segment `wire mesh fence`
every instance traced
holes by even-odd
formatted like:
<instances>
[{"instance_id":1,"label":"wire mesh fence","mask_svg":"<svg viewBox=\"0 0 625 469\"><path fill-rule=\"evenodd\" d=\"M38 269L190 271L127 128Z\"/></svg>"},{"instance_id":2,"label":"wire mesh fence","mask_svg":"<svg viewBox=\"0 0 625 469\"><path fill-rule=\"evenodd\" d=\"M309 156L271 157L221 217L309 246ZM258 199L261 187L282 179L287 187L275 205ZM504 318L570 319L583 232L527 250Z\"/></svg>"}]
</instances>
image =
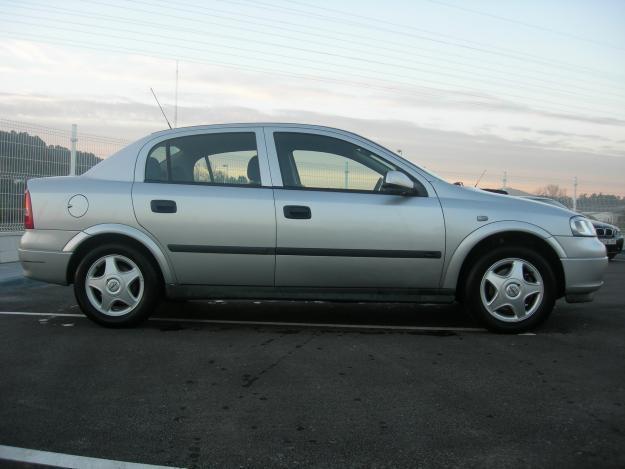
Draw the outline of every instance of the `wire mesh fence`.
<instances>
[{"instance_id":1,"label":"wire mesh fence","mask_svg":"<svg viewBox=\"0 0 625 469\"><path fill-rule=\"evenodd\" d=\"M71 129L64 130L9 120L0 119L0 232L21 231L23 227L23 196L27 180L32 178L70 175L72 139ZM102 158L113 153L127 144L124 140L87 134L78 134L76 141L76 174L81 174L100 162Z\"/></svg>"}]
</instances>

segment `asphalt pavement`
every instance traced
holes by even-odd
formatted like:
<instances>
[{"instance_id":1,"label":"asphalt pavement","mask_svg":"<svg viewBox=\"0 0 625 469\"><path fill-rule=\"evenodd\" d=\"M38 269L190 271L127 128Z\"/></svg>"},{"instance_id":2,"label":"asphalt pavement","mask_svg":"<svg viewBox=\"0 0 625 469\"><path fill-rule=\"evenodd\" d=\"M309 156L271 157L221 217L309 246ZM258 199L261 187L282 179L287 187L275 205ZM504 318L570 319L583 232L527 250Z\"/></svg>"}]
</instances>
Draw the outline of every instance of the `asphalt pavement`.
<instances>
[{"instance_id":1,"label":"asphalt pavement","mask_svg":"<svg viewBox=\"0 0 625 469\"><path fill-rule=\"evenodd\" d=\"M0 265L0 445L139 463L192 467L625 467L625 256L610 264L605 285L592 304L558 303L550 321L530 335L499 335L486 332L456 305L362 304L307 302L206 302L164 303L152 320L135 329L108 330L80 316L71 287L54 286L23 279L12 265Z\"/></svg>"}]
</instances>

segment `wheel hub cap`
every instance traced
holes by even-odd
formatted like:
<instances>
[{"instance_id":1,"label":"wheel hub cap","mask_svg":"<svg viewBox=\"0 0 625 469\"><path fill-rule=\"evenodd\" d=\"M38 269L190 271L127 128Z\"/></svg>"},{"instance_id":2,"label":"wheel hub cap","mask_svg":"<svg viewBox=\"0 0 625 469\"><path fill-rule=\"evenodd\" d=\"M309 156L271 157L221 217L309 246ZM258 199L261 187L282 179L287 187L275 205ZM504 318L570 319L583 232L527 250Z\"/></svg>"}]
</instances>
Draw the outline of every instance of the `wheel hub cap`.
<instances>
[{"instance_id":1,"label":"wheel hub cap","mask_svg":"<svg viewBox=\"0 0 625 469\"><path fill-rule=\"evenodd\" d=\"M539 270L526 260L513 258L507 258L497 262L487 269L483 276L480 286L480 294L483 306L496 319L506 322L518 322L526 319L537 311L542 303L544 294L544 284Z\"/></svg>"},{"instance_id":2,"label":"wheel hub cap","mask_svg":"<svg viewBox=\"0 0 625 469\"><path fill-rule=\"evenodd\" d=\"M85 281L85 288L88 300L97 311L108 316L120 316L130 313L140 302L144 293L144 279L142 273L136 263L127 257L116 254L110 254L102 257L94 262L89 269Z\"/></svg>"}]
</instances>

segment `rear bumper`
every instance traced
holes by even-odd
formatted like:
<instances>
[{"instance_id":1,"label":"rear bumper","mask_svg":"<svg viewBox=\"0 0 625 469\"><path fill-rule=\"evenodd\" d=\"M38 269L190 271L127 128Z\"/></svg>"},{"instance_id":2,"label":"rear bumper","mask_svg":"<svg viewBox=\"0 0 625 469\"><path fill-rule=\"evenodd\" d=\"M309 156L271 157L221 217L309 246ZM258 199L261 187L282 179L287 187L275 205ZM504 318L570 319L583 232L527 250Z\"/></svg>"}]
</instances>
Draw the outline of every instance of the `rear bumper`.
<instances>
[{"instance_id":1,"label":"rear bumper","mask_svg":"<svg viewBox=\"0 0 625 469\"><path fill-rule=\"evenodd\" d=\"M23 249L19 249L18 254L25 276L32 279L63 285L68 285L66 276L67 269L72 253L68 252L42 251Z\"/></svg>"},{"instance_id":2,"label":"rear bumper","mask_svg":"<svg viewBox=\"0 0 625 469\"><path fill-rule=\"evenodd\" d=\"M21 238L18 252L18 256L26 277L37 280L64 285L67 285L67 268L73 252L64 252L64 248L71 239L77 235L78 231L50 230L34 229L36 230L26 230Z\"/></svg>"}]
</instances>

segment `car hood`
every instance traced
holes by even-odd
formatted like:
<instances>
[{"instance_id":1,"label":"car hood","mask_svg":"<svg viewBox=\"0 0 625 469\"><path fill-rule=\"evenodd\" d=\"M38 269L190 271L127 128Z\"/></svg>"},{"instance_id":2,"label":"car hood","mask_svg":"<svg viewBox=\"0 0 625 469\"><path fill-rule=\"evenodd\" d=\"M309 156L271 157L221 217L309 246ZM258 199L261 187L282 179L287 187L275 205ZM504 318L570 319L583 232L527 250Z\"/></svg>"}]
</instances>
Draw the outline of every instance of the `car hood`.
<instances>
[{"instance_id":1,"label":"car hood","mask_svg":"<svg viewBox=\"0 0 625 469\"><path fill-rule=\"evenodd\" d=\"M470 191L478 199L488 201L492 203L499 204L510 207L510 209L518 210L530 213L534 213L538 212L555 216L565 216L569 218L580 214L567 209L535 200L523 198L507 194L502 194L486 191L478 188L470 187L462 187L463 190Z\"/></svg>"},{"instance_id":2,"label":"car hood","mask_svg":"<svg viewBox=\"0 0 625 469\"><path fill-rule=\"evenodd\" d=\"M486 224L501 222L518 222L538 227L553 236L572 236L570 225L570 219L578 214L567 209L513 196L484 191L476 188L456 186L448 183L441 183L433 182L449 227L457 225L460 230L460 225L474 229L481 227L484 223L476 223L477 218L487 218Z\"/></svg>"}]
</instances>

